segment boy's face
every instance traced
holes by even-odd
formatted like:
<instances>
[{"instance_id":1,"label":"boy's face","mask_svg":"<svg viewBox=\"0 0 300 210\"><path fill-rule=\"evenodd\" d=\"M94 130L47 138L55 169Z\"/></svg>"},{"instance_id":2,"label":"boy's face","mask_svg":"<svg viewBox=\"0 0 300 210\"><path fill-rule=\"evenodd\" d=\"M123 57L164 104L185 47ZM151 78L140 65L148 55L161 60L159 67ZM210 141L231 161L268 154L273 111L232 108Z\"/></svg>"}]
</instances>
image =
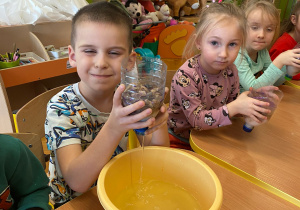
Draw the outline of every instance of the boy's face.
<instances>
[{"instance_id":1,"label":"boy's face","mask_svg":"<svg viewBox=\"0 0 300 210\"><path fill-rule=\"evenodd\" d=\"M73 67L77 67L78 74L81 80L80 85L80 90L83 95L90 94L90 90L101 93L105 91L114 91L115 87L120 83L121 72L121 61L129 55L128 39L128 31L126 31L124 27L119 27L115 25L111 24L89 22L85 21L77 24L76 30L75 49L69 45L69 59L70 63Z\"/></svg>"},{"instance_id":2,"label":"boy's face","mask_svg":"<svg viewBox=\"0 0 300 210\"><path fill-rule=\"evenodd\" d=\"M247 33L246 48L248 52L254 51L256 52L266 48L272 43L273 38L275 34L276 27L276 23L273 21L271 16L265 14L264 15L262 10L260 9L256 9L249 13L249 14L247 18Z\"/></svg>"}]
</instances>

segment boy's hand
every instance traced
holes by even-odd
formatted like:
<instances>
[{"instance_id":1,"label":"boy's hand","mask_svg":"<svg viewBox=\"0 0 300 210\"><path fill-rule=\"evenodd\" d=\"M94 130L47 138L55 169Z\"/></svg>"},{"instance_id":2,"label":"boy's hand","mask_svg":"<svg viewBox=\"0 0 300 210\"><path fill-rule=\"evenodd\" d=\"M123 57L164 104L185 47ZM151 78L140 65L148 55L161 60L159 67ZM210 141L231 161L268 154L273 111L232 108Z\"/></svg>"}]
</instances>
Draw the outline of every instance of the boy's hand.
<instances>
[{"instance_id":1,"label":"boy's hand","mask_svg":"<svg viewBox=\"0 0 300 210\"><path fill-rule=\"evenodd\" d=\"M155 118L154 122L149 126L148 125L148 129L145 133L145 135L147 135L154 132L163 126L166 125L168 119L168 115L167 108L164 103L160 109L160 111Z\"/></svg>"},{"instance_id":2,"label":"boy's hand","mask_svg":"<svg viewBox=\"0 0 300 210\"><path fill-rule=\"evenodd\" d=\"M128 131L132 129L137 129L151 126L155 120L154 118L151 118L144 122L138 122L141 120L145 118L150 115L152 111L150 108L143 111L143 112L133 115L129 115L133 112L145 106L145 102L141 101L135 103L131 105L124 107L123 108L121 96L125 88L124 84L121 84L117 89L114 94L112 111L111 112L108 120L106 124L109 124L110 128L113 133L118 132L120 132L122 135Z\"/></svg>"},{"instance_id":3,"label":"boy's hand","mask_svg":"<svg viewBox=\"0 0 300 210\"><path fill-rule=\"evenodd\" d=\"M169 114L168 116L167 108L165 104L164 103L160 109L160 112L158 114L155 118L155 122L150 126L148 126L148 130L144 133L147 135L154 132L163 126L166 125L168 118ZM165 87L165 92L164 99L166 96L169 92L169 88Z\"/></svg>"}]
</instances>

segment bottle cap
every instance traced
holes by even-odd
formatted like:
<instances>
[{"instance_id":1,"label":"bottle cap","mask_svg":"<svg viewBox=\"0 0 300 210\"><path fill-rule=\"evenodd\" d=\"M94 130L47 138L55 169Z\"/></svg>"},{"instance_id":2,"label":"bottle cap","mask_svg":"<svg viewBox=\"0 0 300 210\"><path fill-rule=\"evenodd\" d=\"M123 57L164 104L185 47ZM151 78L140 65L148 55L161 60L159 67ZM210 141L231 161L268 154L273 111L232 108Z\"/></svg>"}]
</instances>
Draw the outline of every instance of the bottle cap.
<instances>
[{"instance_id":1,"label":"bottle cap","mask_svg":"<svg viewBox=\"0 0 300 210\"><path fill-rule=\"evenodd\" d=\"M245 123L243 126L243 130L246 132L251 132L253 130L253 126L252 128L247 127L247 125Z\"/></svg>"},{"instance_id":2,"label":"bottle cap","mask_svg":"<svg viewBox=\"0 0 300 210\"><path fill-rule=\"evenodd\" d=\"M141 135L145 135L145 131L149 128L148 127L144 127L146 128L134 129L134 130L136 134Z\"/></svg>"}]
</instances>

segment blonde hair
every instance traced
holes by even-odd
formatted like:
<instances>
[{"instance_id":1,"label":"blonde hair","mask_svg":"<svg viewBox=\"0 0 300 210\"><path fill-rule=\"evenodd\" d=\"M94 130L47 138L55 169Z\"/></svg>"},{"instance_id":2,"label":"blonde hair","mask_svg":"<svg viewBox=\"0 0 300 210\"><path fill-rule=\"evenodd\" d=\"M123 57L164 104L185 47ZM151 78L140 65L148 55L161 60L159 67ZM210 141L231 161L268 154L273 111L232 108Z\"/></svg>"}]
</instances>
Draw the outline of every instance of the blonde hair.
<instances>
[{"instance_id":1,"label":"blonde hair","mask_svg":"<svg viewBox=\"0 0 300 210\"><path fill-rule=\"evenodd\" d=\"M249 15L253 10L257 9L261 9L263 15L269 15L273 20L276 26L275 31L275 32L271 45L272 45L279 36L280 28L280 14L278 10L272 2L265 0L251 0L244 4L244 10L246 19L247 19Z\"/></svg>"},{"instance_id":2,"label":"blonde hair","mask_svg":"<svg viewBox=\"0 0 300 210\"><path fill-rule=\"evenodd\" d=\"M241 46L243 50L245 47L246 25L246 20L242 10L233 4L227 3L211 3L208 7L204 7L200 14L199 21L196 26L194 33L190 36L189 40L184 49L183 57L187 59L195 55L200 53L200 50L198 50L195 43L208 32L217 25L223 21L228 21L229 18L235 19L238 23L242 34L242 39Z\"/></svg>"}]
</instances>

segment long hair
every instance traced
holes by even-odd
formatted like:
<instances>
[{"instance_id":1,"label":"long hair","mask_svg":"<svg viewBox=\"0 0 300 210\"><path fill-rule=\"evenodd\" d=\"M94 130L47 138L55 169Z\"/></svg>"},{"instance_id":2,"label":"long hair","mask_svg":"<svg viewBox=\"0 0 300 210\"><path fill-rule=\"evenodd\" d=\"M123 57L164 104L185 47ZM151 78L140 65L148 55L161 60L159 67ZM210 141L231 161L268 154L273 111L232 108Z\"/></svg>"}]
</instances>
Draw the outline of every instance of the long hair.
<instances>
[{"instance_id":1,"label":"long hair","mask_svg":"<svg viewBox=\"0 0 300 210\"><path fill-rule=\"evenodd\" d=\"M213 3L208 6L203 8L200 14L199 21L196 26L194 33L190 37L186 45L183 53L183 57L187 59L196 54L201 53L197 48L195 43L218 24L224 21L236 21L238 24L242 33L242 41L241 46L243 50L245 46L246 24L246 20L242 11L242 10L233 4L227 3Z\"/></svg>"}]
</instances>

